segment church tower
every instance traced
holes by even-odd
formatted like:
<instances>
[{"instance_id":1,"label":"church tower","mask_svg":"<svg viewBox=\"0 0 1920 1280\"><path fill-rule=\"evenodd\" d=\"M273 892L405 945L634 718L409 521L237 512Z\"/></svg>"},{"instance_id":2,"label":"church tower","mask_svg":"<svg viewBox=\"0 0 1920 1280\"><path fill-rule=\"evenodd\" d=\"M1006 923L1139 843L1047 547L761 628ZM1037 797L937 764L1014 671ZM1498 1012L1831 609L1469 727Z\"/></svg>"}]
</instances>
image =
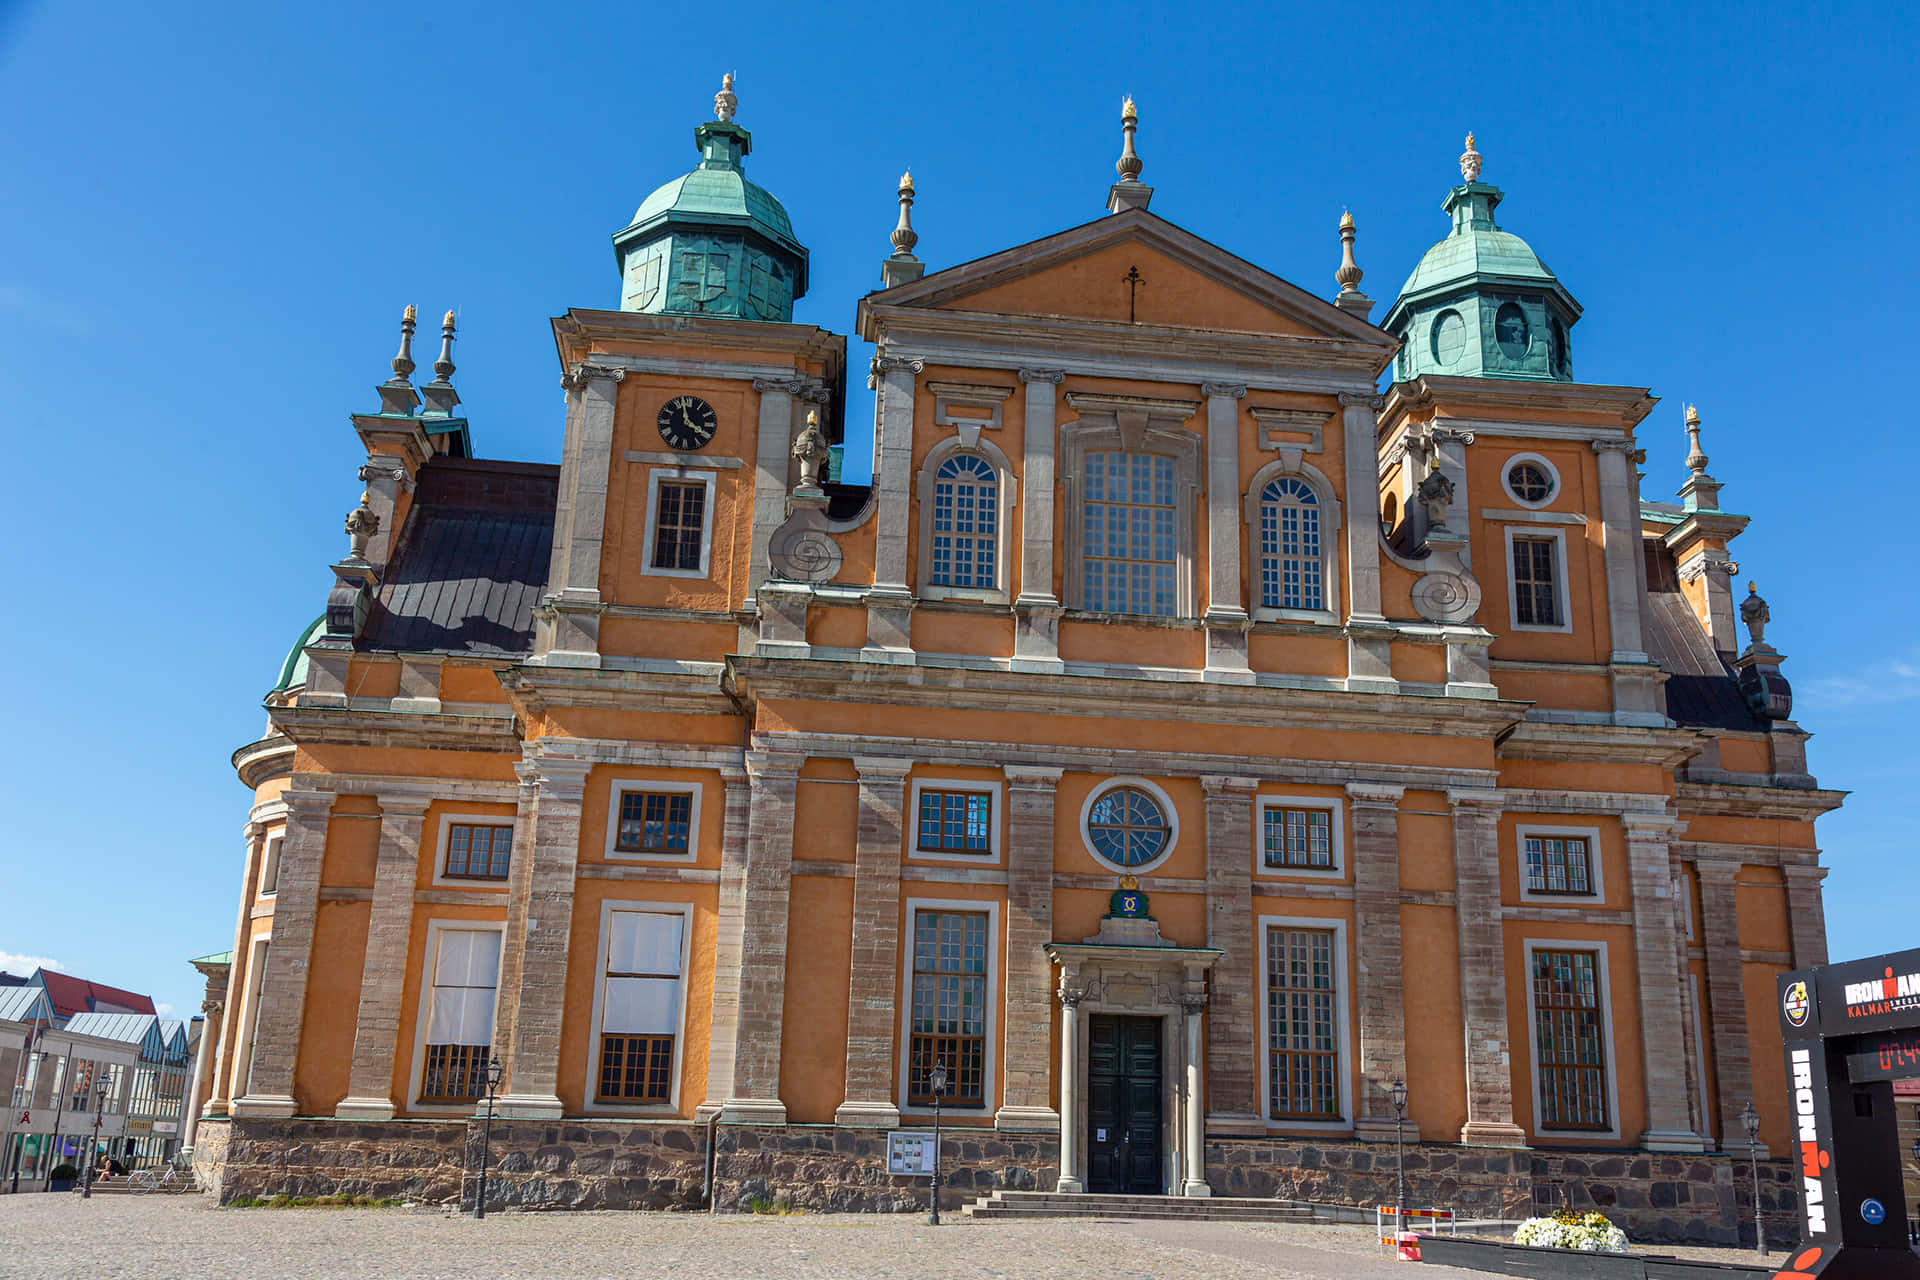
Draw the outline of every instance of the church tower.
<instances>
[{"instance_id":1,"label":"church tower","mask_svg":"<svg viewBox=\"0 0 1920 1280\"><path fill-rule=\"evenodd\" d=\"M807 292L808 250L795 239L787 212L773 195L744 177L744 157L751 152L751 133L732 121L738 104L729 73L715 99L715 119L697 126L694 138L702 159L693 171L658 188L639 206L630 225L612 238L622 278L621 311L721 316L760 321L791 322L793 302Z\"/></svg>"}]
</instances>

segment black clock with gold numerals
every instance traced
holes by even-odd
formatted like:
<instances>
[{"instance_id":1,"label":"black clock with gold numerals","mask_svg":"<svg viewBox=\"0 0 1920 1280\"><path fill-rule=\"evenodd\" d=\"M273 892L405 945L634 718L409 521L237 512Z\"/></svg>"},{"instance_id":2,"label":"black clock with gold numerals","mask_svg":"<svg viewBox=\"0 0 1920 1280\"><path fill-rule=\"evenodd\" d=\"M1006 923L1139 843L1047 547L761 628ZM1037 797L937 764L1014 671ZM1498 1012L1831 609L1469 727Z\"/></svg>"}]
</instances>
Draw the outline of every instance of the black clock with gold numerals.
<instances>
[{"instance_id":1,"label":"black clock with gold numerals","mask_svg":"<svg viewBox=\"0 0 1920 1280\"><path fill-rule=\"evenodd\" d=\"M712 439L717 427L717 415L711 405L696 396L680 395L669 400L661 407L657 419L658 431L665 442L674 449L688 451L701 449Z\"/></svg>"}]
</instances>

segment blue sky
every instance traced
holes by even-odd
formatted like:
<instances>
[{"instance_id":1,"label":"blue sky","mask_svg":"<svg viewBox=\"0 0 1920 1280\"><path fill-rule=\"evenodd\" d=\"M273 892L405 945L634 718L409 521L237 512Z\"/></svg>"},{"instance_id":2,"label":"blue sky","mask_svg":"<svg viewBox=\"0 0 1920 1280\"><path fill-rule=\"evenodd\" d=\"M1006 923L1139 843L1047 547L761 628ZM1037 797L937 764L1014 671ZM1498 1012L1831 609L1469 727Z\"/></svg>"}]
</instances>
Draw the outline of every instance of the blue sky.
<instances>
[{"instance_id":1,"label":"blue sky","mask_svg":"<svg viewBox=\"0 0 1920 1280\"><path fill-rule=\"evenodd\" d=\"M1809 6L962 6L724 6L64 5L0 1L0 428L13 461L9 732L0 744L0 949L141 990L185 1013L200 1000L189 958L231 945L246 798L226 759L264 727L260 701L295 633L321 610L361 454L346 414L373 408L403 304L462 313L457 380L483 455L557 461L562 408L548 320L568 307L617 305L610 237L652 188L686 170L722 70L736 70L752 177L782 198L812 256L812 288L796 318L846 333L858 295L877 285L902 167L914 169L921 256L936 270L1100 215L1117 148L1120 96L1135 95L1155 211L1307 288L1331 296L1340 210L1352 208L1376 319L1446 221L1439 210L1467 129L1476 130L1505 228L1526 237L1587 308L1573 340L1579 378L1648 386L1665 399L1642 428L1649 497L1667 497L1684 476L1681 401L1698 401L1725 505L1756 517L1735 553L1768 598L1817 775L1854 797L1820 824L1835 958L1920 943L1912 922L1913 725L1920 714L1920 600L1906 543L1913 327L1916 81L1910 9L1854 5L1832 18ZM856 378L850 422L871 417Z\"/></svg>"}]
</instances>

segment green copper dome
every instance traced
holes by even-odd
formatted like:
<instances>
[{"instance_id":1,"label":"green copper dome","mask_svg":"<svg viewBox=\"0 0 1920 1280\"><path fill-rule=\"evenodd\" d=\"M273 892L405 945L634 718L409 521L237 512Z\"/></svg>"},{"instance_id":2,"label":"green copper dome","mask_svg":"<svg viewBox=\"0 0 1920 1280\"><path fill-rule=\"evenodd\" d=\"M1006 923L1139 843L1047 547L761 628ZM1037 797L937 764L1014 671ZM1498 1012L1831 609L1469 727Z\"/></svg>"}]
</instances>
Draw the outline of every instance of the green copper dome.
<instances>
[{"instance_id":1,"label":"green copper dome","mask_svg":"<svg viewBox=\"0 0 1920 1280\"><path fill-rule=\"evenodd\" d=\"M1405 381L1425 374L1572 381L1569 333L1582 308L1525 241L1495 225L1492 217L1504 194L1497 188L1478 181L1480 158L1470 139L1461 165L1467 181L1451 190L1442 206L1455 223L1451 232L1424 254L1381 323L1402 340L1394 376Z\"/></svg>"},{"instance_id":2,"label":"green copper dome","mask_svg":"<svg viewBox=\"0 0 1920 1280\"><path fill-rule=\"evenodd\" d=\"M308 664L305 648L324 634L326 619L324 613L303 629L284 659L277 682L270 693L275 693L306 684Z\"/></svg>"},{"instance_id":3,"label":"green copper dome","mask_svg":"<svg viewBox=\"0 0 1920 1280\"><path fill-rule=\"evenodd\" d=\"M702 157L697 169L658 188L640 205L630 225L612 238L622 277L621 310L651 313L693 314L790 323L793 301L807 292L808 250L795 239L786 210L773 195L744 177L744 159L751 151L751 133L731 121L736 101L729 76L716 100L716 119L695 128L695 143Z\"/></svg>"}]
</instances>

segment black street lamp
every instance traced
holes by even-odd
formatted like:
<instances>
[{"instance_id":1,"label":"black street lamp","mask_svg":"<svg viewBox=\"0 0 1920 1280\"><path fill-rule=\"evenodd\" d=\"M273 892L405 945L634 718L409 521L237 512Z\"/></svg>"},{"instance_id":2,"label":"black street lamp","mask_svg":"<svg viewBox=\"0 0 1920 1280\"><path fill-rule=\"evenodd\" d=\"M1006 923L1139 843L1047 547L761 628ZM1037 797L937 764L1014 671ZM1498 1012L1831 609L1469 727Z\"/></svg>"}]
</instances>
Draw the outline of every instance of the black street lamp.
<instances>
[{"instance_id":1,"label":"black street lamp","mask_svg":"<svg viewBox=\"0 0 1920 1280\"><path fill-rule=\"evenodd\" d=\"M1408 1090L1403 1080L1397 1079L1389 1086L1389 1096L1396 1113L1396 1156L1397 1178L1396 1233L1405 1230L1406 1200L1406 1186L1402 1132L1408 1095Z\"/></svg>"},{"instance_id":2,"label":"black street lamp","mask_svg":"<svg viewBox=\"0 0 1920 1280\"><path fill-rule=\"evenodd\" d=\"M1765 1236L1757 1158L1758 1148L1758 1135L1761 1119L1750 1098L1740 1116L1748 1137L1753 1187L1753 1205L1756 1229L1757 1253L1763 1258L1769 1255Z\"/></svg>"},{"instance_id":3,"label":"black street lamp","mask_svg":"<svg viewBox=\"0 0 1920 1280\"><path fill-rule=\"evenodd\" d=\"M486 1091L485 1098L486 1106L483 1133L483 1150L479 1174L477 1198L474 1217L484 1219L486 1212L487 1188L487 1173L490 1160L490 1140L496 1093L502 1077L502 1066L497 1054L492 1056L485 1069Z\"/></svg>"},{"instance_id":4,"label":"black street lamp","mask_svg":"<svg viewBox=\"0 0 1920 1280\"><path fill-rule=\"evenodd\" d=\"M97 1084L96 1095L96 1111L93 1126L93 1139L83 1171L82 1199L90 1199L95 1166L99 1161L101 1147L99 1134L101 1129L105 1102L109 1089L108 1082L104 1078Z\"/></svg>"},{"instance_id":5,"label":"black street lamp","mask_svg":"<svg viewBox=\"0 0 1920 1280\"><path fill-rule=\"evenodd\" d=\"M929 1081L934 1103L934 1125L930 1225L940 1226L939 1197L941 1177L940 1156L940 1132L941 1100L948 1083L948 1073L943 1063L936 1061L930 1072Z\"/></svg>"}]
</instances>

